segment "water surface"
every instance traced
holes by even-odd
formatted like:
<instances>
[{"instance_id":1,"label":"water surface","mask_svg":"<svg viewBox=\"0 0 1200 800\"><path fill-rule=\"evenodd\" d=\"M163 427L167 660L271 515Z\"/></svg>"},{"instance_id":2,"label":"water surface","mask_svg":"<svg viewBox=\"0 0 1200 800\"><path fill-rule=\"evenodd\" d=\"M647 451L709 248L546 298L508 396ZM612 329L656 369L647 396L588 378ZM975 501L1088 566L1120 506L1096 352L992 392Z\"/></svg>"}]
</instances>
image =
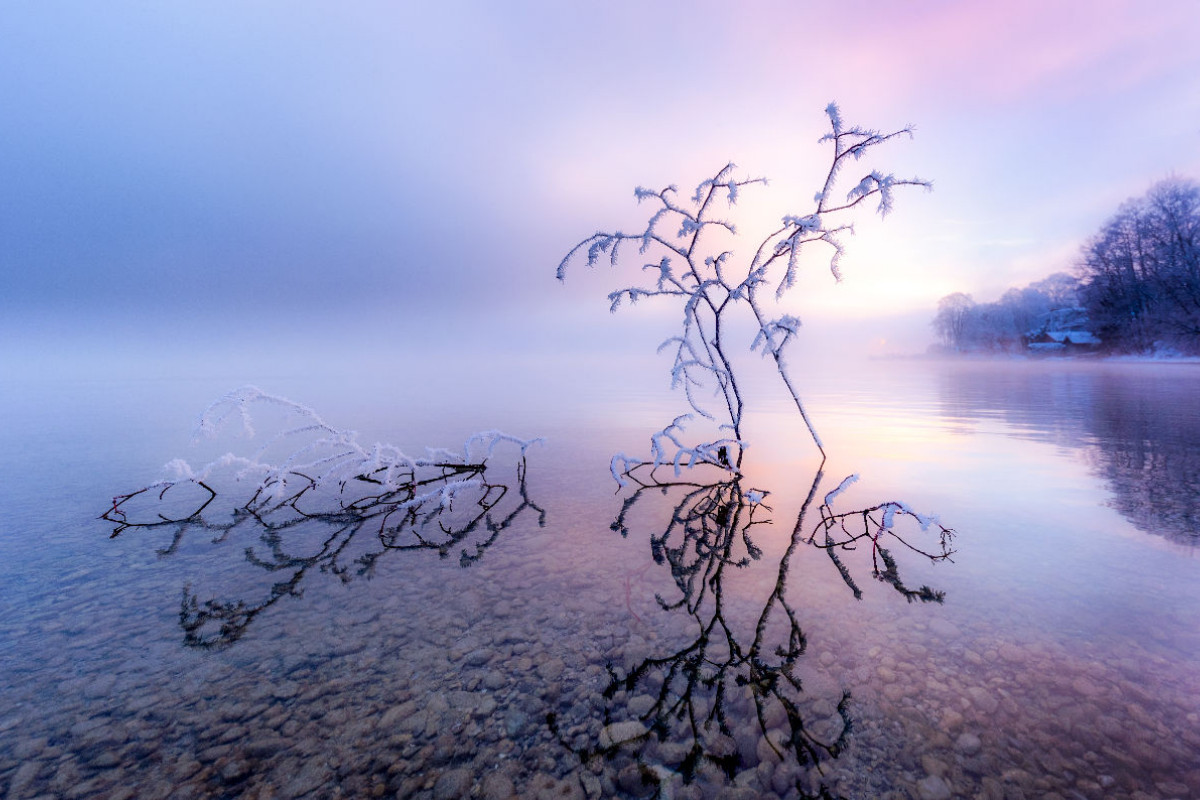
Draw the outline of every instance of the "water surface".
<instances>
[{"instance_id":1,"label":"water surface","mask_svg":"<svg viewBox=\"0 0 1200 800\"><path fill-rule=\"evenodd\" d=\"M7 516L0 545L1 785L10 797L387 797L797 796L820 785L854 797L1184 797L1200 795L1200 584L1196 554L1200 489L1200 372L1194 366L879 362L864 370L808 375L809 402L830 456L822 467L784 400L763 388L754 395L747 474L736 488L711 477L666 491L616 492L607 469L611 452L643 450L646 434L676 413L671 396L599 390L576 403L551 379L525 398L480 391L432 401L412 382L369 375L330 381L291 377L267 387L318 408L329 421L419 453L423 445L452 445L483 427L548 438L530 454L524 484L499 452L493 476L509 490L486 524L469 528L470 508L430 519L423 546L383 547L369 530L347 537L333 520L312 520L271 537L251 524L232 529L170 526L123 531L96 519L114 495L146 485L176 455L202 462L210 451L189 449L190 422L230 381L13 381L4 388L0 491ZM841 555L862 598L857 600L813 535L823 496L850 472L861 476L832 506L844 512L896 499L958 531L952 563L935 563L893 544L903 584L945 591L944 603L912 601L872 576L870 544ZM222 608L259 609L225 633L210 624L189 638L187 624L210 601ZM839 743L837 758L818 748L820 771L805 766L797 719L812 742ZM762 507L736 502L749 488L769 491ZM908 541L931 548L929 533L909 524ZM209 448L247 447L228 439ZM227 509L208 521L228 525Z\"/></svg>"}]
</instances>

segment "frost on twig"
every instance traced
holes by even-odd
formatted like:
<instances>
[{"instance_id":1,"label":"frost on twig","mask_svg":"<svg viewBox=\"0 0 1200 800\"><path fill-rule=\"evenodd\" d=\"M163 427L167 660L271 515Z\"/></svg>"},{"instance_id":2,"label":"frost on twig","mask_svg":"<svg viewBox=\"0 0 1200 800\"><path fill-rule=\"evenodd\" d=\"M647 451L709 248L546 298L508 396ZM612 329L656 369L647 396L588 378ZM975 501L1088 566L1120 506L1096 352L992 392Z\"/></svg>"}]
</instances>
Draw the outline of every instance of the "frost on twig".
<instances>
[{"instance_id":1,"label":"frost on twig","mask_svg":"<svg viewBox=\"0 0 1200 800\"><path fill-rule=\"evenodd\" d=\"M558 265L559 280L581 253L591 268L604 256L614 268L635 257L642 267L632 283L609 294L610 311L623 304L666 299L680 309L679 330L658 348L671 356L671 387L682 390L689 410L652 435L647 458L615 454L609 468L620 489L629 491L611 528L628 538L644 497L675 496L665 529L651 525L650 544L654 563L669 570L674 592L655 594L658 612L672 616L662 627L689 640L680 648L617 667L610 665L603 709L549 714L551 730L587 764L597 758L636 755L646 796L663 794L665 775L641 761L641 750L652 738L683 745L684 753L677 770L685 782L714 771L737 783L746 764L736 745L764 739L778 759L791 759L809 781L798 780L788 791L798 797L833 797L823 779L823 762L840 754L851 731L848 692L837 705L838 722L821 737L806 723L798 664L807 642L785 590L792 557L803 543L823 548L857 596L862 596L841 556L869 539L874 573L910 599L941 600L942 595L927 587L912 591L900 581L898 564L884 544L905 546L934 562L949 559L953 531L897 502L837 513L833 505L854 480L848 479L816 502L826 452L787 367L786 349L800 334L801 320L777 304L797 283L802 253L824 253L836 281L856 208L874 200L881 216L891 212L898 187L930 185L871 168L846 185L840 175L876 147L911 131L910 127L886 134L845 124L836 105L826 108L830 130L820 141L830 147L827 173L808 210L784 215L780 226L751 248L738 247L736 225L715 215L718 199L726 209L763 178L739 178L732 163L699 184L689 200L681 200L674 185L660 191L638 188L634 195L652 208L644 230L599 232L575 245ZM723 580L730 570L755 569L764 558L751 529L765 521L767 491L741 486L746 441L742 434L745 399L730 339L735 307L752 317L754 335L747 348L771 358L822 459L777 571L776 584L750 637L725 612ZM726 713L736 698L754 708L757 730L745 731L746 715ZM939 547L925 549L907 523L939 534ZM580 735L568 742L561 731L590 727L596 738L580 747ZM814 507L821 509L818 529L808 536L806 514ZM782 735L765 723L768 718L787 720ZM710 423L702 436L686 426ZM762 755L761 745L752 754L756 764ZM630 617L644 625L630 604ZM640 698L636 710L626 700Z\"/></svg>"},{"instance_id":2,"label":"frost on twig","mask_svg":"<svg viewBox=\"0 0 1200 800\"><path fill-rule=\"evenodd\" d=\"M830 147L827 174L808 211L782 215L782 225L754 247L740 252L727 246L738 230L732 222L715 216L716 201L724 198L726 207L735 205L744 189L767 183L762 177L737 177L735 164L728 163L713 176L700 182L689 199L681 200L674 185L658 191L637 187L635 197L653 208L643 230L598 232L575 245L558 264L557 277L563 281L570 264L582 253L588 266L593 268L604 256L612 267L624 264L626 251L643 261L642 280L609 293L610 309L615 312L626 299L632 304L648 299L673 298L682 307L681 331L659 347L674 354L671 370L673 388L682 389L691 411L707 419L716 418L705 399L709 395L725 407L720 423L731 430L730 442L738 443L730 462L733 468L740 466L744 397L726 340L730 310L740 306L753 315L757 331L749 347L773 358L778 372L821 455L825 451L788 371L784 355L786 347L799 333L800 319L789 313L774 315L760 290L772 286L776 302L796 286L801 254L811 248L826 248L831 274L839 281L844 236L854 232L850 218L864 201L877 200L876 211L885 217L893 208L896 188L907 186L930 188L929 182L916 178L905 179L876 169L866 171L838 201L841 172L876 147L913 132L911 126L887 133L845 124L835 103L825 108L831 130L818 141ZM679 447L678 452L705 453L730 443L709 442ZM622 484L622 473L614 465L613 476ZM707 462L706 457L688 458L688 463ZM662 463L656 448L654 464ZM628 242L634 249L627 251L621 247Z\"/></svg>"},{"instance_id":3,"label":"frost on twig","mask_svg":"<svg viewBox=\"0 0 1200 800\"><path fill-rule=\"evenodd\" d=\"M633 483L643 487L657 483L656 471L661 467L671 466L675 478L679 478L683 470L705 465L716 467L728 473L738 474L730 453L739 453L748 446L745 442L729 438L724 438L696 445L689 445L682 439L686 423L693 418L690 413L678 417L669 425L651 436L652 461L645 461L619 453L614 455L610 463L610 472L621 489Z\"/></svg>"},{"instance_id":4,"label":"frost on twig","mask_svg":"<svg viewBox=\"0 0 1200 800\"><path fill-rule=\"evenodd\" d=\"M819 510L821 519L809 537L809 543L825 551L856 598L861 599L863 594L842 557L861 549L870 554L871 576L890 585L910 602L943 602L945 593L924 585L912 590L901 581L893 549L916 554L932 563L952 560L955 531L942 525L936 516L919 513L901 501L890 501L850 511L834 511L833 503L859 476L851 475L826 496ZM931 540L928 544L916 541L918 536Z\"/></svg>"},{"instance_id":5,"label":"frost on twig","mask_svg":"<svg viewBox=\"0 0 1200 800\"><path fill-rule=\"evenodd\" d=\"M243 492L233 504L246 513L267 514L286 509L303 516L334 513L355 514L391 503L393 513L432 502L444 506L487 470L487 461L500 445L515 447L518 467L523 470L528 449L543 440L522 439L494 430L471 435L460 449L430 448L423 457L410 457L394 445L377 443L368 447L359 443L355 431L334 428L309 408L249 385L228 394L203 411L193 439L211 438L237 420L239 432L249 438L254 436L252 407L269 408L283 411L283 424L247 456L229 452L196 469L179 457L165 465L169 476L134 492L117 496L102 518L116 524L113 537L130 527L148 527L190 520L202 513L218 494L212 486L219 478L230 492ZM195 494L194 488L203 490L199 503L166 513L166 504ZM135 504L154 498L148 514L131 518ZM272 449L283 453L276 461L266 457Z\"/></svg>"},{"instance_id":6,"label":"frost on twig","mask_svg":"<svg viewBox=\"0 0 1200 800\"><path fill-rule=\"evenodd\" d=\"M156 551L161 558L176 554L185 540L200 534L217 545L243 538L253 543L237 552L265 584L257 599L214 597L203 601L190 584L184 587L179 618L186 645L200 648L225 647L240 639L256 616L286 597L298 597L305 577L316 572L335 575L343 582L372 575L380 558L388 553L426 551L445 558L457 550L460 565L466 568L478 560L519 517L536 512L539 525L544 525L545 513L528 496L525 480L527 451L536 442L493 431L472 435L459 450L437 448L416 459L389 445L360 446L354 433L331 427L310 409L249 386L227 395L204 412L197 432L213 436L235 419L242 432L253 433L251 409L269 407L283 411L284 424L249 456L227 454L196 470L179 458L167 465L171 477L116 498L101 518L113 524L113 538L130 529L167 530L171 535L170 543ZM284 456L276 461L265 457L268 451L282 444ZM502 449L506 458L494 464Z\"/></svg>"}]
</instances>

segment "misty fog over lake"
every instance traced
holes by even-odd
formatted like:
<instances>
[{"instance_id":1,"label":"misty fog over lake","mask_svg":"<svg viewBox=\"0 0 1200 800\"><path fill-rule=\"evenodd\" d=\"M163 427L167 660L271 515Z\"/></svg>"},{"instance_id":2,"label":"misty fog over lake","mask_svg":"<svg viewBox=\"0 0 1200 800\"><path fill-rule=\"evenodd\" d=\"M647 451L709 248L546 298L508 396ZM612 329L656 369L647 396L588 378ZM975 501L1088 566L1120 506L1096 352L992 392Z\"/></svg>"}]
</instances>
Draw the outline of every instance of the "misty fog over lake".
<instances>
[{"instance_id":1,"label":"misty fog over lake","mask_svg":"<svg viewBox=\"0 0 1200 800\"><path fill-rule=\"evenodd\" d=\"M397 800L1171 800L1200 797L1200 148L1200 5L1193 0L942 2L550 2L164 3L0 2L0 800L390 798Z\"/></svg>"},{"instance_id":2,"label":"misty fog over lake","mask_svg":"<svg viewBox=\"0 0 1200 800\"><path fill-rule=\"evenodd\" d=\"M931 563L897 550L901 580L945 592L944 603L909 602L863 569L871 547L841 556L863 595L857 600L825 552L807 543L819 520L814 507L793 531L819 465L794 414L762 374L743 486L768 493L728 559L689 600L678 568L696 553L678 549L681 491L721 497L721 485L647 492L626 509L634 489L617 491L607 466L612 452L635 449L676 410L677 398L655 384L636 391L599 388L572 411L571 396L589 372L581 368L494 413L509 434L546 439L529 450L523 481L497 448L495 484L507 487L485 524L471 528L461 506L428 522L424 545L385 549L370 535L318 518L272 538L270 529L215 513L206 521L120 531L99 517L113 496L151 483L166 460L254 445L233 437L191 448L187 439L197 413L232 385L222 380L19 380L4 386L0 490L6 515L2 550L0 772L11 796L182 796L625 797L795 796L805 770L788 748L772 749L797 718L818 738L837 739L845 712L854 725L839 756L822 759L823 780L834 791L858 797L1182 797L1200 791L1195 755L1200 727L1200 527L1200 370L1189 364L1046 362L879 361L809 373L807 398L829 453L817 497L854 472L862 476L839 500L853 507L897 499L955 529L953 562ZM315 407L330 423L420 454L423 445L451 446L491 424L486 386L440 406L397 375L364 373L335 382L295 376L265 387ZM794 663L802 692L752 691L733 680L719 701L697 683L688 702L722 712L724 732L674 714L668 702L699 642L709 671L754 640L766 658L789 641L781 610L789 609L807 641ZM227 629L185 627L210 599L223 608L258 609ZM697 742L708 759L684 769ZM722 636L705 641L703 625L715 623ZM768 608L782 609L756 630Z\"/></svg>"}]
</instances>

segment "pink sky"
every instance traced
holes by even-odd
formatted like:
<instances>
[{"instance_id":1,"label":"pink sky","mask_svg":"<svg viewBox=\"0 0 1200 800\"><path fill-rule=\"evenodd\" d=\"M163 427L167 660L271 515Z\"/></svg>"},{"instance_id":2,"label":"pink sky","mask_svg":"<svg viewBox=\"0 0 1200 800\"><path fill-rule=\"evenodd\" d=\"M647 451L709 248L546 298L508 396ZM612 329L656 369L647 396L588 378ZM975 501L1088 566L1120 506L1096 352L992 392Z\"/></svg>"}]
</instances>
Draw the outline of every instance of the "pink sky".
<instances>
[{"instance_id":1,"label":"pink sky","mask_svg":"<svg viewBox=\"0 0 1200 800\"><path fill-rule=\"evenodd\" d=\"M693 45L666 45L669 54L692 51L695 61L684 69L682 57L664 59L680 66L678 91L666 91L650 126L639 109L585 103L553 127L550 187L589 212L601 200L597 186L620 196L619 178L629 183L640 163L648 184L706 174L730 158L754 174L768 174L803 204L825 161L815 140L821 132L823 101L837 98L849 120L880 129L915 124L915 141L899 143L877 161L903 175L915 174L934 181L935 193L903 198L895 215L882 225L864 219L847 259L846 282L837 287L817 274L796 309L807 319L897 317L868 338L874 351L921 349L930 336L926 320L942 295L963 290L982 300L994 299L1006 289L1070 267L1083 241L1125 200L1170 174L1200 175L1200 7L1190 3L856 3L804 4L751 4L738 12L707 6L712 16L672 32ZM774 211L798 211L787 195L754 211L775 219Z\"/></svg>"},{"instance_id":2,"label":"pink sky","mask_svg":"<svg viewBox=\"0 0 1200 800\"><path fill-rule=\"evenodd\" d=\"M248 330L271 314L359 321L381 312L409 319L460 314L520 322L512 336L540 337L560 323L607 325L604 294L622 281L606 274L556 286L552 272L565 248L600 227L634 226L640 217L631 192L634 185L693 185L730 160L773 184L738 207L745 229L774 224L784 213L806 213L824 166L824 105L836 99L849 121L879 129L915 125L917 134L864 165L933 180L935 192L905 195L887 222L863 218L849 249L842 286L819 270L807 276L794 308L816 336L839 325L875 352L923 349L936 300L955 290L992 300L1006 289L1070 267L1081 244L1127 198L1172 174L1200 178L1200 8L1193 2L708 2L449 2L357 3L352 12L313 3L139 5L7 5L0 12L7 47L0 53L0 208L6 249L0 283L3 318L26 329L105 319L126 302L144 311L117 317L129 335L146 338L163 317L202 329L210 316Z\"/></svg>"}]
</instances>

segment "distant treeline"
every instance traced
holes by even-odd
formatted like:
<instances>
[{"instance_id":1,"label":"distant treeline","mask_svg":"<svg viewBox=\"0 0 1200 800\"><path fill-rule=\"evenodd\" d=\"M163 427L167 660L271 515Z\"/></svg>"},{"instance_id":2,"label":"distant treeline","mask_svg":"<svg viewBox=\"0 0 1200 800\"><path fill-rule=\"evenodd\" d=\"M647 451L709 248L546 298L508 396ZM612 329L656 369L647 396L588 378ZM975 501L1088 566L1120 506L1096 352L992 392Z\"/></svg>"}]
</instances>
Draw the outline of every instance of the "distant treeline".
<instances>
[{"instance_id":1,"label":"distant treeline","mask_svg":"<svg viewBox=\"0 0 1200 800\"><path fill-rule=\"evenodd\" d=\"M956 292L941 299L933 324L944 350L955 352L1001 352L1078 351L1143 354L1160 353L1200 354L1200 183L1171 178L1156 185L1142 197L1128 200L1084 246L1072 274L1061 272L1020 289L1010 289L995 303L975 303L969 295Z\"/></svg>"}]
</instances>

